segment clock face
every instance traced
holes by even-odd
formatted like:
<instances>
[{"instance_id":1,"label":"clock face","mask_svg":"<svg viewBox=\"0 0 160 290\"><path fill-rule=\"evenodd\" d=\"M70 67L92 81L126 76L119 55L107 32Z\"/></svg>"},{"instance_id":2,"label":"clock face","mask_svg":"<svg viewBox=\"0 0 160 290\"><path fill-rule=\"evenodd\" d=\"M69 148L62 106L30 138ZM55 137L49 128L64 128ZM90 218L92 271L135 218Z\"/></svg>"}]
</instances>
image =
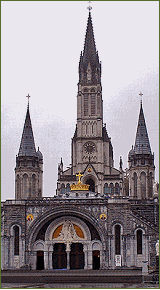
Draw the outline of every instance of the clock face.
<instances>
[{"instance_id":1,"label":"clock face","mask_svg":"<svg viewBox=\"0 0 160 290\"><path fill-rule=\"evenodd\" d=\"M95 151L96 147L95 149L95 144L92 142L87 142L84 146L85 152L89 154L91 154Z\"/></svg>"}]
</instances>

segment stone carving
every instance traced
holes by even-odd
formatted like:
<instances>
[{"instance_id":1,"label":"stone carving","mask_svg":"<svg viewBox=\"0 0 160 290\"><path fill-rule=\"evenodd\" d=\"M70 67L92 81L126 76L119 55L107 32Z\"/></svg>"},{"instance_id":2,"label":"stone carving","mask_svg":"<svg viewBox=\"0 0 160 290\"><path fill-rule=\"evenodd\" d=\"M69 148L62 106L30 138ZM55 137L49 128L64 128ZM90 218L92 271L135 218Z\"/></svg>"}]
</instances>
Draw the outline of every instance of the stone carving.
<instances>
[{"instance_id":1,"label":"stone carving","mask_svg":"<svg viewBox=\"0 0 160 290\"><path fill-rule=\"evenodd\" d=\"M84 239L79 237L76 232L74 226L70 220L66 220L68 221L65 221L62 227L62 229L59 235L60 236L54 239L55 240L64 241L69 242L79 240L84 240Z\"/></svg>"}]
</instances>

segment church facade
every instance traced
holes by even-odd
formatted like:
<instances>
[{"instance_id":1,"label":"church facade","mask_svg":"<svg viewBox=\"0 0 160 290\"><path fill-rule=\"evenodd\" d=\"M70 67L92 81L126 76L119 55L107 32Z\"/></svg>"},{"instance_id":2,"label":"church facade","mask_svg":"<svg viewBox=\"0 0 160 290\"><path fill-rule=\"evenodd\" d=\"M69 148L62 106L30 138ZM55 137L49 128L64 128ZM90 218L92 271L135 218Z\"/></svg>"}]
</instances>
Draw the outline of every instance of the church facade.
<instances>
[{"instance_id":1,"label":"church facade","mask_svg":"<svg viewBox=\"0 0 160 290\"><path fill-rule=\"evenodd\" d=\"M89 11L85 40L84 49L80 56L79 69L79 77L77 99L77 122L71 148L71 165L69 169L63 171L63 160L58 165L58 174L56 196L50 197L43 197L42 187L43 173L43 156L39 149L36 151L28 103L27 111L19 151L16 157L15 178L15 199L2 202L1 207L1 269L18 269L22 268L51 270L52 269L100 269L131 268L142 267L143 263L147 263L148 267L152 268L156 267L156 244L159 237L159 202L158 191L155 185L154 177L155 167L146 126L143 108L141 103L135 143L128 155L129 167L128 171L129 177L124 176L121 157L119 169L114 168L113 151L111 140L103 123L103 109L101 77L101 65L95 43L92 23L91 12Z\"/></svg>"}]
</instances>

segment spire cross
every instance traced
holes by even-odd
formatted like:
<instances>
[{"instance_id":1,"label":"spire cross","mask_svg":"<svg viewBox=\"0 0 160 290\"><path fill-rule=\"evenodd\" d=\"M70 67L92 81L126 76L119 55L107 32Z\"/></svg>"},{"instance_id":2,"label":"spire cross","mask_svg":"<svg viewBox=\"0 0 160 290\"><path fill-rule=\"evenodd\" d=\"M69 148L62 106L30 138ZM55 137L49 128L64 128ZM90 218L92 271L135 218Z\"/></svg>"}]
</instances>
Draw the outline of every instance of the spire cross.
<instances>
[{"instance_id":1,"label":"spire cross","mask_svg":"<svg viewBox=\"0 0 160 290\"><path fill-rule=\"evenodd\" d=\"M28 99L28 105L29 103L29 99L30 97L28 93L28 96L26 96Z\"/></svg>"},{"instance_id":2,"label":"spire cross","mask_svg":"<svg viewBox=\"0 0 160 290\"><path fill-rule=\"evenodd\" d=\"M141 101L141 106L142 104L142 97L143 95L140 91L140 94L139 94L141 98L140 103Z\"/></svg>"},{"instance_id":3,"label":"spire cross","mask_svg":"<svg viewBox=\"0 0 160 290\"><path fill-rule=\"evenodd\" d=\"M90 12L92 8L89 4L89 7L86 8L90 11L88 12ZM87 2L90 4L91 2L92 1Z\"/></svg>"},{"instance_id":4,"label":"spire cross","mask_svg":"<svg viewBox=\"0 0 160 290\"><path fill-rule=\"evenodd\" d=\"M77 177L79 177L78 185L79 184L81 183L81 180L80 180L83 175L82 175L79 170L79 173L80 174L76 174Z\"/></svg>"}]
</instances>

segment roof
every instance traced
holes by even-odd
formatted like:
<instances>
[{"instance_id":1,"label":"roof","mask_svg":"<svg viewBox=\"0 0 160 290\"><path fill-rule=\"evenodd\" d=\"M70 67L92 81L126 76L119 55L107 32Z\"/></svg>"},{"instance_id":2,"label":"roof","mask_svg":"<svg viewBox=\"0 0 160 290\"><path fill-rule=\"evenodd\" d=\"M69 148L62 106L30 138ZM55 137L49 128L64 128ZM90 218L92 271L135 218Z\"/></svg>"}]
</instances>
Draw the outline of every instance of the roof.
<instances>
[{"instance_id":1,"label":"roof","mask_svg":"<svg viewBox=\"0 0 160 290\"><path fill-rule=\"evenodd\" d=\"M134 153L137 154L151 154L151 149L149 140L148 136L147 129L144 116L142 105L142 102L141 102L139 118L138 123L136 136L134 148Z\"/></svg>"},{"instance_id":2,"label":"roof","mask_svg":"<svg viewBox=\"0 0 160 290\"><path fill-rule=\"evenodd\" d=\"M88 69L92 75L92 83L100 83L101 81L101 65L99 61L98 51L96 51L96 47L94 37L94 35L92 23L91 13L89 10L89 14L87 24L85 39L83 53L81 51L79 66L79 81L82 82L87 83L86 77L87 71Z\"/></svg>"},{"instance_id":3,"label":"roof","mask_svg":"<svg viewBox=\"0 0 160 290\"><path fill-rule=\"evenodd\" d=\"M34 138L33 134L31 121L30 116L29 108L29 104L28 104L26 116L23 131L20 146L18 156L36 156L36 151L35 147Z\"/></svg>"},{"instance_id":4,"label":"roof","mask_svg":"<svg viewBox=\"0 0 160 290\"><path fill-rule=\"evenodd\" d=\"M91 13L89 12L88 20L87 25L85 40L83 54L83 62L86 63L87 66L89 61L92 62L97 60L96 46L95 44L93 28L92 24Z\"/></svg>"}]
</instances>

